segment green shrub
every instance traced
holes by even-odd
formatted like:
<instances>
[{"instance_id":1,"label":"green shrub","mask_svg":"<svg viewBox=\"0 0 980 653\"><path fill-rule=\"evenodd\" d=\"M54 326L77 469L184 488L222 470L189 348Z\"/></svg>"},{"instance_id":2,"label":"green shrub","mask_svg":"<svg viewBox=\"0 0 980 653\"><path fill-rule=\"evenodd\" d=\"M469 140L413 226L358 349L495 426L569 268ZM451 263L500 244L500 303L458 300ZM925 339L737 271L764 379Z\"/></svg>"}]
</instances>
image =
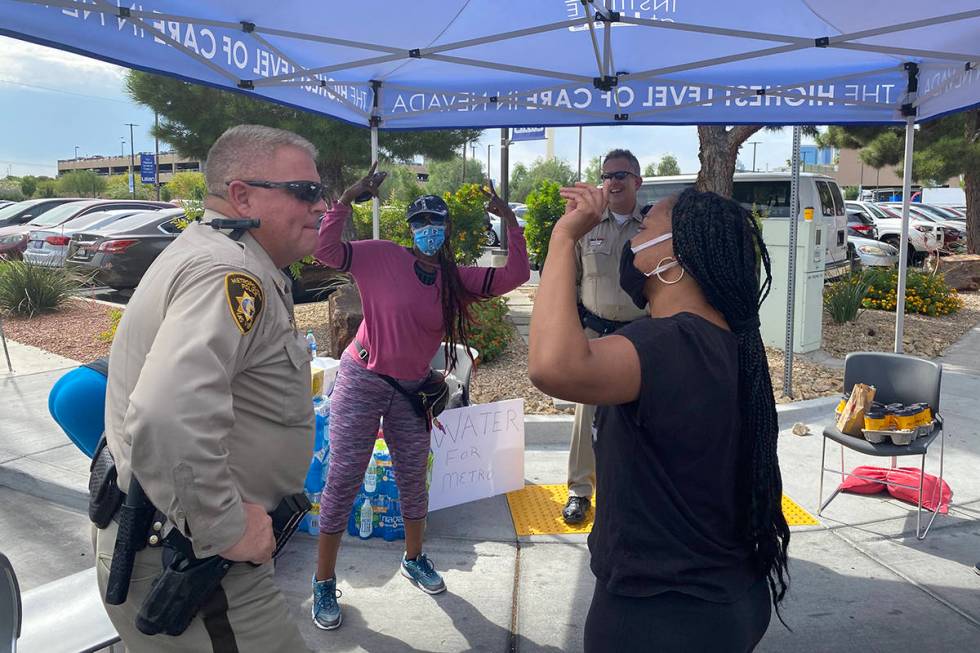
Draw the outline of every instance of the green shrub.
<instances>
[{"instance_id":1,"label":"green shrub","mask_svg":"<svg viewBox=\"0 0 980 653\"><path fill-rule=\"evenodd\" d=\"M469 183L461 186L453 193L444 193L443 198L447 204L450 212L452 247L459 265L473 265L482 254L486 230L486 199L479 184Z\"/></svg>"},{"instance_id":2,"label":"green shrub","mask_svg":"<svg viewBox=\"0 0 980 653\"><path fill-rule=\"evenodd\" d=\"M115 336L120 321L123 315L123 311L119 309L111 309L109 313L110 324L108 329L98 335L99 339L105 342L111 343Z\"/></svg>"},{"instance_id":3,"label":"green shrub","mask_svg":"<svg viewBox=\"0 0 980 653\"><path fill-rule=\"evenodd\" d=\"M508 312L506 299L501 297L495 297L471 304L469 309L472 320L469 333L469 345L477 350L480 355L480 363L486 363L496 359L506 350L513 333L512 327L506 318Z\"/></svg>"},{"instance_id":4,"label":"green shrub","mask_svg":"<svg viewBox=\"0 0 980 653\"><path fill-rule=\"evenodd\" d=\"M526 216L525 235L530 257L537 264L539 268L543 267L547 255L551 234L554 226L565 210L565 202L559 195L560 187L558 183L551 181L543 181L536 185L526 199L528 210Z\"/></svg>"},{"instance_id":5,"label":"green shrub","mask_svg":"<svg viewBox=\"0 0 980 653\"><path fill-rule=\"evenodd\" d=\"M823 297L824 309L835 323L842 324L855 320L860 313L864 300L869 288L869 283L861 274L847 276L843 279L828 286L824 291Z\"/></svg>"},{"instance_id":6,"label":"green shrub","mask_svg":"<svg viewBox=\"0 0 980 653\"><path fill-rule=\"evenodd\" d=\"M389 240L403 246L410 247L412 243L411 233L406 218L406 212L407 204L399 202L391 202L380 207L380 239ZM353 219L356 238L362 240L373 239L373 223L372 202L366 202L359 204L354 204Z\"/></svg>"},{"instance_id":7,"label":"green shrub","mask_svg":"<svg viewBox=\"0 0 980 653\"><path fill-rule=\"evenodd\" d=\"M956 290L949 287L942 276L908 269L907 274L905 309L906 313L912 314L916 313L935 317L954 313L962 307L963 303ZM895 311L897 304L897 291L898 271L891 268L869 268L862 273L869 287L863 304L865 308L890 311Z\"/></svg>"},{"instance_id":8,"label":"green shrub","mask_svg":"<svg viewBox=\"0 0 980 653\"><path fill-rule=\"evenodd\" d=\"M0 308L15 314L30 317L42 312L56 310L84 284L88 278L67 269L32 265L23 261L0 262Z\"/></svg>"}]
</instances>

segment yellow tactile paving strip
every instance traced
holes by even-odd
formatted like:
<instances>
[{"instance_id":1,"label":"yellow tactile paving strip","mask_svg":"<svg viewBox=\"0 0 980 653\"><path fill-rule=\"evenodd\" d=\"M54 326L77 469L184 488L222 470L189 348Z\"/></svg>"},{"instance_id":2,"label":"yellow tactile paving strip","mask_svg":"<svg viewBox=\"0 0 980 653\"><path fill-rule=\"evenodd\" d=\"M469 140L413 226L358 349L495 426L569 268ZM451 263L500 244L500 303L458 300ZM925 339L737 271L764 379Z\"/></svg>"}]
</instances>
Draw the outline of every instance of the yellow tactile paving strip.
<instances>
[{"instance_id":1,"label":"yellow tactile paving strip","mask_svg":"<svg viewBox=\"0 0 980 653\"><path fill-rule=\"evenodd\" d=\"M572 526L565 523L561 517L561 512L567 498L567 488L563 485L527 485L524 489L508 493L507 498L517 536L560 534L590 533L594 516L594 506L589 512L587 520L580 524ZM786 495L781 498L783 511L789 526L801 526L820 525L816 519Z\"/></svg>"}]
</instances>

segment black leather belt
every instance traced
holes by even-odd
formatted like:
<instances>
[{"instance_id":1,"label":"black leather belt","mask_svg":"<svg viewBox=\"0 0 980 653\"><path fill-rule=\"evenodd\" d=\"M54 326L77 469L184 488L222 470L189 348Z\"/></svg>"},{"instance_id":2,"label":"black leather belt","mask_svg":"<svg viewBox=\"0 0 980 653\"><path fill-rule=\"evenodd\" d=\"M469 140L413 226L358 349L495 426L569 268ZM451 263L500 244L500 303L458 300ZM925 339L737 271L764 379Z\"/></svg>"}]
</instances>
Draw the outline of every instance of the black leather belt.
<instances>
[{"instance_id":1,"label":"black leather belt","mask_svg":"<svg viewBox=\"0 0 980 653\"><path fill-rule=\"evenodd\" d=\"M623 322L601 318L590 311L581 304L578 304L578 310L581 323L583 327L588 328L596 332L601 336L608 335L629 324L629 322Z\"/></svg>"}]
</instances>

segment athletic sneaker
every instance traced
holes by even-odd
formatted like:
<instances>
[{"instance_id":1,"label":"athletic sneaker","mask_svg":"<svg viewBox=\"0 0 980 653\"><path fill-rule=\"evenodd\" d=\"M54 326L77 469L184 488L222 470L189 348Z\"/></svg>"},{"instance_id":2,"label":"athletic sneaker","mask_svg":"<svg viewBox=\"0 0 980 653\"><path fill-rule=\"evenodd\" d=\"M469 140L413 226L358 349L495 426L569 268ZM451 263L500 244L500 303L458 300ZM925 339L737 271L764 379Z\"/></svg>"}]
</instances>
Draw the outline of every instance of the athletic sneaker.
<instances>
[{"instance_id":1,"label":"athletic sneaker","mask_svg":"<svg viewBox=\"0 0 980 653\"><path fill-rule=\"evenodd\" d=\"M445 584L439 573L435 570L431 561L426 554L422 553L414 560L410 560L403 557L401 565L401 573L423 591L429 594L437 594L446 590Z\"/></svg>"},{"instance_id":2,"label":"athletic sneaker","mask_svg":"<svg viewBox=\"0 0 980 653\"><path fill-rule=\"evenodd\" d=\"M341 626L342 618L341 610L337 600L343 593L336 588L336 578L318 582L314 574L312 585L313 590L312 620L316 627L325 630L332 630Z\"/></svg>"}]
</instances>

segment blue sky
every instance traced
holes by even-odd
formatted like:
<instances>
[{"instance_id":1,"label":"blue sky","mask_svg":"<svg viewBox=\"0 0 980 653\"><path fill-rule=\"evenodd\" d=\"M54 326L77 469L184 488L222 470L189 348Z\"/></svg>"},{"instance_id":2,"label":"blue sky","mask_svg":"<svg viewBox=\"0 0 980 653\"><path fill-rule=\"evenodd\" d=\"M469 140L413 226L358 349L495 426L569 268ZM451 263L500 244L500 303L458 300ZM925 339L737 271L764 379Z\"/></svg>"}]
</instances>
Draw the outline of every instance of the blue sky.
<instances>
[{"instance_id":1,"label":"blue sky","mask_svg":"<svg viewBox=\"0 0 980 653\"><path fill-rule=\"evenodd\" d=\"M72 158L77 144L79 156L118 154L122 138L126 141L124 152L129 153L129 122L139 124L134 130L135 151L152 151L155 145L148 131L153 122L152 112L130 100L123 90L124 68L0 36L0 175L56 174L58 159ZM583 169L591 157L616 147L626 147L632 150L644 166L668 153L676 155L683 173L692 173L698 170L698 142L695 127L585 127L583 139ZM762 170L782 166L790 155L791 131L786 128L778 133L759 132L752 140L761 141L757 147L757 169ZM576 169L578 152L578 128L558 128L555 135L555 154ZM511 148L511 164L528 163L547 154L545 141L517 142ZM492 144L491 162L495 170L499 169L499 129L486 131L476 149L476 158L485 164L488 144ZM740 158L751 167L752 148L745 147Z\"/></svg>"}]
</instances>

